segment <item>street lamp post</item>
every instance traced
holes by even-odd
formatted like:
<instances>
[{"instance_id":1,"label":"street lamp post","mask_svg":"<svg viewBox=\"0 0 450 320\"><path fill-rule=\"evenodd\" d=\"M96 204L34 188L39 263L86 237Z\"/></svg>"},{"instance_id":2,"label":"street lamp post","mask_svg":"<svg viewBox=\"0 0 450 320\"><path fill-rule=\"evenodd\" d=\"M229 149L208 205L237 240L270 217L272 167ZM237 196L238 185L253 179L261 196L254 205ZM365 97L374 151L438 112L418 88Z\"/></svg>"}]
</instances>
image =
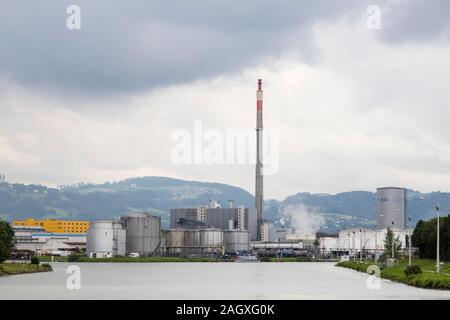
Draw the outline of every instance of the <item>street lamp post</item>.
<instances>
[{"instance_id":1,"label":"street lamp post","mask_svg":"<svg viewBox=\"0 0 450 320\"><path fill-rule=\"evenodd\" d=\"M351 251L351 247L350 236L350 232L346 235L348 235L348 254L350 260Z\"/></svg>"},{"instance_id":2,"label":"street lamp post","mask_svg":"<svg viewBox=\"0 0 450 320\"><path fill-rule=\"evenodd\" d=\"M411 219L412 218L408 217L409 227L410 231L409 232L409 237L408 241L409 247L409 266L411 266L412 259L411 258L411 242L412 242L411 238L412 234L411 229Z\"/></svg>"},{"instance_id":3,"label":"street lamp post","mask_svg":"<svg viewBox=\"0 0 450 320\"><path fill-rule=\"evenodd\" d=\"M440 245L439 241L440 235L440 213L439 215L440 208L438 203L436 202L432 202L434 203L437 215L437 238L436 242L437 246L436 259L436 272L440 272L440 252L439 254L440 249ZM420 197L421 200L425 200L425 198L424 197Z\"/></svg>"},{"instance_id":4,"label":"street lamp post","mask_svg":"<svg viewBox=\"0 0 450 320\"><path fill-rule=\"evenodd\" d=\"M362 229L358 230L360 231L360 263L362 263Z\"/></svg>"},{"instance_id":5,"label":"street lamp post","mask_svg":"<svg viewBox=\"0 0 450 320\"><path fill-rule=\"evenodd\" d=\"M356 261L356 256L355 252L356 253L355 238L355 231L353 231L353 242L352 240L353 246L353 260Z\"/></svg>"},{"instance_id":6,"label":"street lamp post","mask_svg":"<svg viewBox=\"0 0 450 320\"><path fill-rule=\"evenodd\" d=\"M377 251L378 248L377 243L377 235L378 231L379 230L375 229L375 258L374 256L375 264L376 266L377 262L377 258L378 260Z\"/></svg>"},{"instance_id":7,"label":"street lamp post","mask_svg":"<svg viewBox=\"0 0 450 320\"><path fill-rule=\"evenodd\" d=\"M392 238L392 253L391 258L394 259L394 246L395 242L394 239L395 241L394 225L394 221L392 221L392 225L393 229L392 231L393 235Z\"/></svg>"},{"instance_id":8,"label":"street lamp post","mask_svg":"<svg viewBox=\"0 0 450 320\"><path fill-rule=\"evenodd\" d=\"M439 217L440 219L439 208L439 204L435 203L435 207L437 214L437 244L436 263L436 272L440 273L440 245L439 241L440 235L440 222Z\"/></svg>"}]
</instances>

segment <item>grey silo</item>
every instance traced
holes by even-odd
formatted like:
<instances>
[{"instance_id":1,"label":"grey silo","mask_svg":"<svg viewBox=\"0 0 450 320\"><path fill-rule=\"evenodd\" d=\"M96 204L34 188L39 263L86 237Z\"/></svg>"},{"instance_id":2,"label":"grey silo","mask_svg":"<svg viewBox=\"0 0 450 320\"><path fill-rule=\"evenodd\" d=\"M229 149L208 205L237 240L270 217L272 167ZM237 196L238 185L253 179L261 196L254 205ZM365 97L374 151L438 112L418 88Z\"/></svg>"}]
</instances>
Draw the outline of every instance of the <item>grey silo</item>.
<instances>
[{"instance_id":1,"label":"grey silo","mask_svg":"<svg viewBox=\"0 0 450 320\"><path fill-rule=\"evenodd\" d=\"M139 253L140 256L146 256L154 254L160 246L160 240L161 220L159 216L155 216L143 213L130 213L121 218L123 224L126 230L126 253Z\"/></svg>"},{"instance_id":2,"label":"grey silo","mask_svg":"<svg viewBox=\"0 0 450 320\"><path fill-rule=\"evenodd\" d=\"M228 252L237 252L248 251L250 248L250 235L249 231L237 230L225 230L224 233L224 241L225 251Z\"/></svg>"},{"instance_id":3,"label":"grey silo","mask_svg":"<svg viewBox=\"0 0 450 320\"><path fill-rule=\"evenodd\" d=\"M377 217L377 229L383 229L389 227L401 230L405 229L406 225L407 214L407 210L406 189L397 187L384 187L377 189L376 205ZM394 223L392 226L392 221Z\"/></svg>"}]
</instances>

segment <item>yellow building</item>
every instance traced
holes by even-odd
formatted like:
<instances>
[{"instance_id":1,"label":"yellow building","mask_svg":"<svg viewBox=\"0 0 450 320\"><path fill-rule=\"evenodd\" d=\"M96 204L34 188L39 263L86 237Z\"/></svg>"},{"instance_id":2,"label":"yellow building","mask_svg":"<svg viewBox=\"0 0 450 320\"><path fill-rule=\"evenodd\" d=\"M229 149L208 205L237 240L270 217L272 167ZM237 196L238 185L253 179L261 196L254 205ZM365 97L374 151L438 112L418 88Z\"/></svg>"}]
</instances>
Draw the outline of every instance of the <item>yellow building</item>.
<instances>
[{"instance_id":1,"label":"yellow building","mask_svg":"<svg viewBox=\"0 0 450 320\"><path fill-rule=\"evenodd\" d=\"M23 220L17 221L13 221L13 226L42 226L45 231L53 233L86 233L89 228L89 221L65 220L48 219L42 220L37 220L31 218Z\"/></svg>"}]
</instances>

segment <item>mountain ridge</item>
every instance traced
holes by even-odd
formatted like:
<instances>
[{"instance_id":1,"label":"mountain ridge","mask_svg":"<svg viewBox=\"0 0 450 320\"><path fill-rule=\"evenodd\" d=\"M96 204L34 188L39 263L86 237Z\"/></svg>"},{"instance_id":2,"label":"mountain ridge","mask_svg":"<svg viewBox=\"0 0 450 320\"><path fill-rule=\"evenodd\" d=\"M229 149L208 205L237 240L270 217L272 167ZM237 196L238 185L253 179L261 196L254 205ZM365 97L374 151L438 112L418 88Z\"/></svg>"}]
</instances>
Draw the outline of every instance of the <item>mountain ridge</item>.
<instances>
[{"instance_id":1,"label":"mountain ridge","mask_svg":"<svg viewBox=\"0 0 450 320\"><path fill-rule=\"evenodd\" d=\"M6 220L23 219L28 217L41 218L90 219L115 218L128 211L148 211L161 216L163 227L168 227L169 208L192 207L208 203L212 198L224 207L228 206L228 200L233 199L236 205L243 205L254 208L254 196L243 188L216 182L206 182L157 176L144 176L97 184L91 183L80 183L54 188L36 184L27 184L0 182L0 218ZM374 225L376 193L368 191L348 191L334 194L301 192L288 196L283 200L269 199L265 201L265 218L272 220L281 226L285 207L308 211L312 215L322 215L325 221L321 229L330 233L345 227L369 227ZM442 212L450 212L450 194L440 192L422 193L408 189L408 213L414 224L421 219L427 220L435 216L433 201L440 202Z\"/></svg>"}]
</instances>

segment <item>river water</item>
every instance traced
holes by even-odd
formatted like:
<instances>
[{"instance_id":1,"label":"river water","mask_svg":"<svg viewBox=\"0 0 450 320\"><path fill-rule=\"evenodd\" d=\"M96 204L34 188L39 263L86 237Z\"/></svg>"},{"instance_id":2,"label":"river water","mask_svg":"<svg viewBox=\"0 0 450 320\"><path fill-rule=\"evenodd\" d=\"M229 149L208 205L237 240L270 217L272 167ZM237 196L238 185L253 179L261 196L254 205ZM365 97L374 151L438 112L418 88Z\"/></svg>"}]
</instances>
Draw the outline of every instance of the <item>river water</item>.
<instances>
[{"instance_id":1,"label":"river water","mask_svg":"<svg viewBox=\"0 0 450 320\"><path fill-rule=\"evenodd\" d=\"M71 274L66 273L69 263L53 263L53 272L0 277L0 299L236 299L387 299L450 299L450 291L420 289L381 279L380 289L369 289L366 283L368 275L347 269L335 267L333 263L82 263L76 264L80 269L80 289L68 289L66 283Z\"/></svg>"}]
</instances>

